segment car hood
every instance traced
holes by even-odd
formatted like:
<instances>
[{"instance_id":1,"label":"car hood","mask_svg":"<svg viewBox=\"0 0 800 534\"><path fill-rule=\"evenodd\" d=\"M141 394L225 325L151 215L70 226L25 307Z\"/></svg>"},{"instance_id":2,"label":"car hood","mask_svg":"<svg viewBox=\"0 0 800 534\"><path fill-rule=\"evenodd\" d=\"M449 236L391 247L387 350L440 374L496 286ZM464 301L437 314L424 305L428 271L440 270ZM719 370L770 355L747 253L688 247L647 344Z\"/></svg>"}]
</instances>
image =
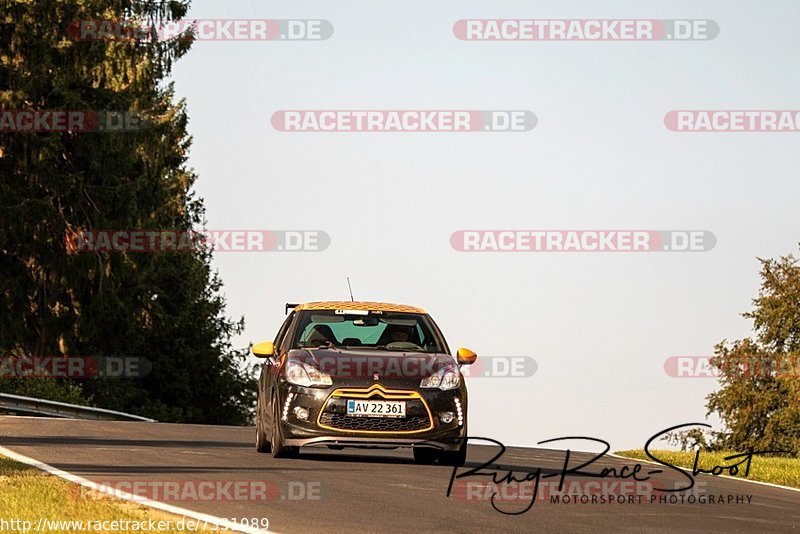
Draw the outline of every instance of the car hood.
<instances>
[{"instance_id":1,"label":"car hood","mask_svg":"<svg viewBox=\"0 0 800 534\"><path fill-rule=\"evenodd\" d=\"M324 348L318 349L296 349L289 352L288 359L306 363L330 375L336 386L350 385L355 386L371 384L377 382L392 387L417 387L421 380L444 368L456 368L456 362L452 355L437 353L408 352L379 350Z\"/></svg>"}]
</instances>

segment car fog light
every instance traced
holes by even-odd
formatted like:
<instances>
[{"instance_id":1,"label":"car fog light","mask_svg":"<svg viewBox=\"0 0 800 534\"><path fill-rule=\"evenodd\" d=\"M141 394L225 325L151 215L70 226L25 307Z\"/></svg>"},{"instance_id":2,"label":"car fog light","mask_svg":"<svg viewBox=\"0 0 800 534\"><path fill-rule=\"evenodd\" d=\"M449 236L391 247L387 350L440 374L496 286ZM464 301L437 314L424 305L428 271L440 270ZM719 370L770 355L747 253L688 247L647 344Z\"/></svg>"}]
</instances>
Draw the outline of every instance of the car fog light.
<instances>
[{"instance_id":1,"label":"car fog light","mask_svg":"<svg viewBox=\"0 0 800 534\"><path fill-rule=\"evenodd\" d=\"M308 419L309 413L308 409L298 406L294 408L294 415L299 419L304 420L304 421Z\"/></svg>"},{"instance_id":2,"label":"car fog light","mask_svg":"<svg viewBox=\"0 0 800 534\"><path fill-rule=\"evenodd\" d=\"M450 423L454 420L454 416L453 412L444 412L440 414L441 421L446 424Z\"/></svg>"}]
</instances>

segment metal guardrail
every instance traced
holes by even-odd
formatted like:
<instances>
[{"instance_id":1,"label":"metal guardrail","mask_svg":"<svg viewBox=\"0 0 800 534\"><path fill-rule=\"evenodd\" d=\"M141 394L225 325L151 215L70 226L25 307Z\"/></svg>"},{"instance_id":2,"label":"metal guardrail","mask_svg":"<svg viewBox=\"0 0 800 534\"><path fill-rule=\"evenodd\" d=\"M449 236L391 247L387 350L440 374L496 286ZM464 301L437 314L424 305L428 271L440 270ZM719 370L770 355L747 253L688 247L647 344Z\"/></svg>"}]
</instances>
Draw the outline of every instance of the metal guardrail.
<instances>
[{"instance_id":1,"label":"metal guardrail","mask_svg":"<svg viewBox=\"0 0 800 534\"><path fill-rule=\"evenodd\" d=\"M8 412L16 414L33 415L63 418L116 421L133 421L156 422L156 420L112 410L77 405L9 394L0 393L0 412Z\"/></svg>"}]
</instances>

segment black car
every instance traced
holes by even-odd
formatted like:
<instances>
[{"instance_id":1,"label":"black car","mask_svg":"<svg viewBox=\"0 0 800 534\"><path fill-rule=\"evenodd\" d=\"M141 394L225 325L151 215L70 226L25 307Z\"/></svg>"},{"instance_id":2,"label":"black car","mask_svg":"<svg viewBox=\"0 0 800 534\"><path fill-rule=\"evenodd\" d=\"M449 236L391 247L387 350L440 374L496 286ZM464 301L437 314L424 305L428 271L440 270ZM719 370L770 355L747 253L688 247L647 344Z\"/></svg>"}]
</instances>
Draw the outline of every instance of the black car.
<instances>
[{"instance_id":1,"label":"black car","mask_svg":"<svg viewBox=\"0 0 800 534\"><path fill-rule=\"evenodd\" d=\"M463 464L466 456L467 414L467 388L459 366L473 363L477 356L468 349L459 349L454 358L436 324L424 310L410 306L382 303L346 302L317 302L287 306L291 311L274 340L256 344L252 350L257 357L266 358L259 380L256 426L256 448L258 452L271 452L274 457L293 456L303 447L412 448L415 460L420 463Z\"/></svg>"}]
</instances>

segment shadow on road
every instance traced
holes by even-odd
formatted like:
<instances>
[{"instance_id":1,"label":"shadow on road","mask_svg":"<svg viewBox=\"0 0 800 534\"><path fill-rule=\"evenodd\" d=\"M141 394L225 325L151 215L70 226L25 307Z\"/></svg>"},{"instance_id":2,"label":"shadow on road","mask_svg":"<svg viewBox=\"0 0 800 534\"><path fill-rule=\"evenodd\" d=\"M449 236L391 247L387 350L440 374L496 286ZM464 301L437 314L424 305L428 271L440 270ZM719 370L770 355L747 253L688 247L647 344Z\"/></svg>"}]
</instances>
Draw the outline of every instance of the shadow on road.
<instances>
[{"instance_id":1,"label":"shadow on road","mask_svg":"<svg viewBox=\"0 0 800 534\"><path fill-rule=\"evenodd\" d=\"M134 475L155 474L172 475L181 473L192 474L209 473L231 473L235 472L246 473L252 473L260 470L251 466L237 466L233 467L221 466L175 466L171 465L147 466L139 466L103 465L72 463L66 464L53 462L52 466L62 470L81 475L99 474L118 475L130 474ZM315 467L301 467L293 466L286 470L296 471L305 471L318 472L322 470ZM277 466L270 466L264 465L265 470L275 470Z\"/></svg>"},{"instance_id":2,"label":"shadow on road","mask_svg":"<svg viewBox=\"0 0 800 534\"><path fill-rule=\"evenodd\" d=\"M422 467L442 467L451 470L452 466L431 465L417 464L412 458L370 455L360 455L356 453L344 453L333 451L328 453L303 451L299 457L300 461L305 460L317 462L334 462L357 463L418 465ZM525 473L537 470L537 465L525 465L493 464L485 468L493 471L504 472ZM555 475L560 473L561 469L551 468L541 468L541 475ZM460 469L477 468L484 466L481 462L469 461Z\"/></svg>"}]
</instances>

